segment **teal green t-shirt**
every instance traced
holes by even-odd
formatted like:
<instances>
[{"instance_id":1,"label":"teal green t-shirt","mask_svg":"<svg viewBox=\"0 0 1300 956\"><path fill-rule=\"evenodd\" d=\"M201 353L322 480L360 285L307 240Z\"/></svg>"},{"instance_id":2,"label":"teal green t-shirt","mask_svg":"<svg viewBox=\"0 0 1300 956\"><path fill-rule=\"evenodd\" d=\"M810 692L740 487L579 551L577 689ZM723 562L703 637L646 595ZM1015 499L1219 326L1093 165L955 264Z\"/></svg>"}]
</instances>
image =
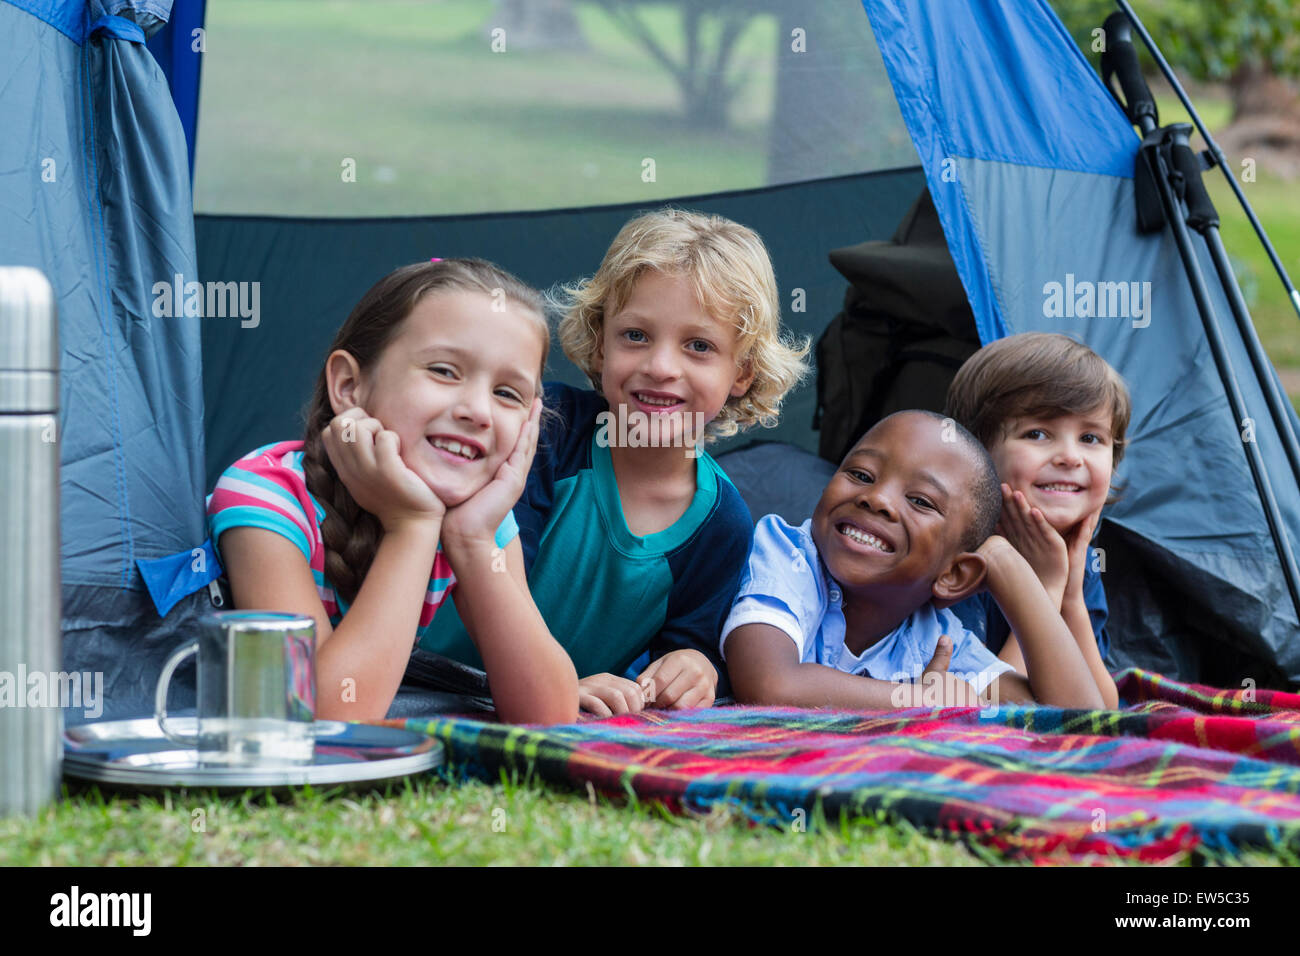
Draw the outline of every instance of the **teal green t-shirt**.
<instances>
[{"instance_id":1,"label":"teal green t-shirt","mask_svg":"<svg viewBox=\"0 0 1300 956\"><path fill-rule=\"evenodd\" d=\"M719 632L737 589L754 528L747 507L721 467L705 452L696 457L696 493L685 513L668 529L646 536L633 535L625 521L608 447L597 441L597 416L608 407L599 394L549 382L546 387L547 405L556 413L545 424L524 494L514 509L531 593L550 630L574 661L579 677L605 672L621 674L648 649L652 658L688 646L706 654L726 681L717 649ZM479 667L482 661L451 603L442 605L419 647Z\"/></svg>"}]
</instances>

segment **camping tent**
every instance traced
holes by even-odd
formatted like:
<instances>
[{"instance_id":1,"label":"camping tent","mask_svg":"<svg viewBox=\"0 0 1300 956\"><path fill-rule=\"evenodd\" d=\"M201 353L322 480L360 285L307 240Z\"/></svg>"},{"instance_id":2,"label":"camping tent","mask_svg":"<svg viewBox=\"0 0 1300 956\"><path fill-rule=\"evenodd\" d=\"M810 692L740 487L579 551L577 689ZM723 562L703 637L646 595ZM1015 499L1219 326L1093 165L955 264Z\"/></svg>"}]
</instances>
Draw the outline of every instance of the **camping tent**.
<instances>
[{"instance_id":1,"label":"camping tent","mask_svg":"<svg viewBox=\"0 0 1300 956\"><path fill-rule=\"evenodd\" d=\"M204 540L201 332L194 322L157 320L152 313L154 283L197 279L185 139L161 71L144 45L145 34L166 19L166 3L0 3L0 209L0 263L41 268L56 290L62 355L60 393L62 602L65 669L103 673L108 705L103 715L145 710L161 660L207 605L206 594L189 596L162 621L141 584L135 560L163 557Z\"/></svg>"},{"instance_id":2,"label":"camping tent","mask_svg":"<svg viewBox=\"0 0 1300 956\"><path fill-rule=\"evenodd\" d=\"M657 45L674 4L624 4L619 33L593 2L536 5L580 14L548 32L528 21L531 5L471 0L390 3L381 14L344 3L311 5L282 0L257 18L237 0L176 4L187 25L153 40L171 71L177 111L164 101L164 76L139 43L167 3L9 0L0 6L6 44L35 53L8 61L3 110L23 131L2 144L0 262L41 266L59 291L63 326L65 651L69 666L104 668L123 709L147 694L159 658L207 600L199 591L161 621L144 600L136 559L182 552L201 542L202 493L230 461L259 444L300 434L300 410L332 333L362 290L396 265L435 255L482 255L542 287L590 272L624 219L665 199L746 222L766 238L776 269L788 326L815 337L837 311L844 284L825 258L831 249L889 235L923 187L929 188L983 341L1021 330L1059 331L1079 336L1120 370L1136 391L1123 498L1109 510L1100 536L1116 661L1210 682L1300 683L1300 630L1232 419L1171 238L1136 234L1132 177L1138 137L1045 0L863 0L862 9L798 0L715 5L748 9L755 26L719 19L711 60ZM1290 531L1300 530L1300 498L1271 423L1262 412L1252 425ZM779 427L755 436L816 451L811 381L789 398ZM233 290L201 319L185 315L184 283L196 278ZM1224 330L1248 409L1264 407L1238 335ZM70 166L54 190L38 184L41 158L56 151ZM632 79L617 70L636 59L673 67ZM161 279L181 288L168 306L148 294ZM1074 307L1085 286L1102 293L1089 316ZM187 141L194 158L194 216L188 216ZM580 376L557 354L553 376L576 383ZM193 95L201 55L203 91Z\"/></svg>"}]
</instances>

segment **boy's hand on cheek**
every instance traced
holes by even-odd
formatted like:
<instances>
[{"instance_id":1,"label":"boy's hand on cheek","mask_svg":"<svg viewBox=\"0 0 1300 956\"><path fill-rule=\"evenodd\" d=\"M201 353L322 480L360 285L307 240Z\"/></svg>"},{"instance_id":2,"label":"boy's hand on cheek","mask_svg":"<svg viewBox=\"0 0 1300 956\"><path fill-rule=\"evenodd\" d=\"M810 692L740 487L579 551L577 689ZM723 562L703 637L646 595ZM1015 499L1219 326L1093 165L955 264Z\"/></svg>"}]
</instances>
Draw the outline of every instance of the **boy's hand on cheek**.
<instances>
[{"instance_id":1,"label":"boy's hand on cheek","mask_svg":"<svg viewBox=\"0 0 1300 956\"><path fill-rule=\"evenodd\" d=\"M710 661L701 652L691 649L681 649L667 654L652 663L637 679L637 684L646 689L649 704L662 709L673 708L709 707L714 703L718 674Z\"/></svg>"},{"instance_id":2,"label":"boy's hand on cheek","mask_svg":"<svg viewBox=\"0 0 1300 956\"><path fill-rule=\"evenodd\" d=\"M1065 588L1065 596L1082 601L1082 594L1084 574L1090 555L1090 546L1093 533L1100 519L1100 508L1086 517L1071 531L1066 543L1068 552L1068 576Z\"/></svg>"},{"instance_id":3,"label":"boy's hand on cheek","mask_svg":"<svg viewBox=\"0 0 1300 956\"><path fill-rule=\"evenodd\" d=\"M601 673L581 679L578 683L580 709L600 717L640 712L647 703L643 688L636 682L607 673Z\"/></svg>"},{"instance_id":4,"label":"boy's hand on cheek","mask_svg":"<svg viewBox=\"0 0 1300 956\"><path fill-rule=\"evenodd\" d=\"M1066 588L1071 567L1071 560L1066 541L1052 526L1038 509L1031 507L1021 491L1012 491L1009 485L1002 483L1003 506L997 529L1026 560L1048 593L1059 607Z\"/></svg>"}]
</instances>

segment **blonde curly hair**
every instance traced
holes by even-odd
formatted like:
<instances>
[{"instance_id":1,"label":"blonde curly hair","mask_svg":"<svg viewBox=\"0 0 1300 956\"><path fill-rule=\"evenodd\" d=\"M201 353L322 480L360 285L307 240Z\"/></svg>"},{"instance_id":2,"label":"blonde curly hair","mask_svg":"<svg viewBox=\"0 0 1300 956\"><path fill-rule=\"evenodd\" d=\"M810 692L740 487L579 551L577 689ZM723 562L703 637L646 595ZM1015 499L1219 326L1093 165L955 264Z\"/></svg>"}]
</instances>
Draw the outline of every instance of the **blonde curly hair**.
<instances>
[{"instance_id":1,"label":"blonde curly hair","mask_svg":"<svg viewBox=\"0 0 1300 956\"><path fill-rule=\"evenodd\" d=\"M782 334L776 280L765 245L756 232L724 217L665 207L636 217L624 225L613 241L594 276L563 288L552 297L552 304L565 314L558 326L558 336L566 356L585 373L597 391L602 387L597 367L606 316L619 313L628 300L636 280L648 269L688 279L701 306L712 318L732 324L737 330L739 364L755 372L753 381L744 395L731 398L705 430L704 444L758 424L768 427L776 425L783 397L806 375L810 339L796 339Z\"/></svg>"}]
</instances>

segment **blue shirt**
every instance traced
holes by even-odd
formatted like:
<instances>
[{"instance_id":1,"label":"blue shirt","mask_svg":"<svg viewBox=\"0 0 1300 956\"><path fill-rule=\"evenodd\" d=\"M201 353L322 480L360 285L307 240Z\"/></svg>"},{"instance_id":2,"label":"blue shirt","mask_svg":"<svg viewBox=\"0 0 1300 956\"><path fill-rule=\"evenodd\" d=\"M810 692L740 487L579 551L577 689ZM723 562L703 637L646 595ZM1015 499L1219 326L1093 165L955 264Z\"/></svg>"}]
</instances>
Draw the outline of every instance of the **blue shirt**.
<instances>
[{"instance_id":1,"label":"blue shirt","mask_svg":"<svg viewBox=\"0 0 1300 956\"><path fill-rule=\"evenodd\" d=\"M982 640L993 654L999 653L1011 632L1010 626L990 592L983 591L953 606L952 610L969 630ZM1109 640L1105 625L1108 617L1108 608L1100 573L1094 570L1090 562L1085 566L1082 590L1099 651L1104 662L1109 658Z\"/></svg>"},{"instance_id":2,"label":"blue shirt","mask_svg":"<svg viewBox=\"0 0 1300 956\"><path fill-rule=\"evenodd\" d=\"M731 631L747 623L766 623L786 633L797 647L801 663L816 663L849 673L895 682L917 680L932 658L941 635L948 634L955 646L948 671L967 681L981 692L1001 674L1012 670L1011 666L997 659L974 634L970 633L950 610L937 610L929 601L917 609L893 631L857 655L845 646L846 630L842 590L821 560L811 536L811 518L796 529L777 515L768 515L759 521L737 596L721 632L720 651Z\"/></svg>"},{"instance_id":3,"label":"blue shirt","mask_svg":"<svg viewBox=\"0 0 1300 956\"><path fill-rule=\"evenodd\" d=\"M748 509L721 467L703 450L695 459L696 493L683 515L669 527L649 535L635 535L626 523L608 446L599 440L598 415L609 408L599 393L547 382L544 395L551 415L544 417L536 454L524 492L514 509L532 597L554 637L569 654L580 677L605 672L621 675L648 650L652 659L677 649L692 648L704 653L719 671L719 696L726 694L726 677L718 651L717 636L734 598L754 527ZM421 647L480 667L478 654L451 606L439 612Z\"/></svg>"}]
</instances>

